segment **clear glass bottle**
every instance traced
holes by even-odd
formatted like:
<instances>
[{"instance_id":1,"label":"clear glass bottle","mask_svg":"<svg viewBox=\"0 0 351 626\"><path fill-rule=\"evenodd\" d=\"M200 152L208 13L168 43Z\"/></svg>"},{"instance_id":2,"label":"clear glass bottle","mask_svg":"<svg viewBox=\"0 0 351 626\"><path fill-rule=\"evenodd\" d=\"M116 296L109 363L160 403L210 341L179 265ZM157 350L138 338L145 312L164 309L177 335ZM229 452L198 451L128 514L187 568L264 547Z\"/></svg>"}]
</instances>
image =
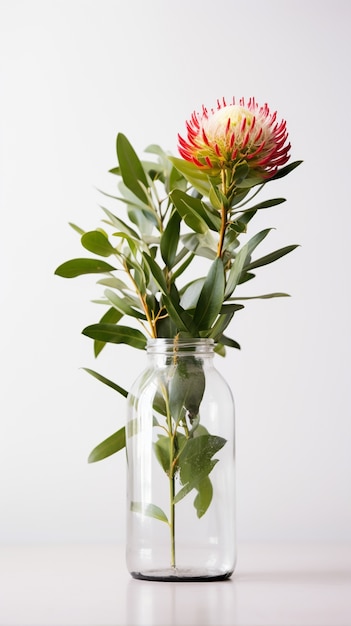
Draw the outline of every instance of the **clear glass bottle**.
<instances>
[{"instance_id":1,"label":"clear glass bottle","mask_svg":"<svg viewBox=\"0 0 351 626\"><path fill-rule=\"evenodd\" d=\"M235 537L235 470L234 447L234 405L231 389L213 364L214 346L212 339L176 339L151 339L147 345L148 365L132 387L129 395L126 445L127 453L127 544L126 553L128 569L134 578L150 580L180 581L225 580L234 572L236 556Z\"/></svg>"}]
</instances>

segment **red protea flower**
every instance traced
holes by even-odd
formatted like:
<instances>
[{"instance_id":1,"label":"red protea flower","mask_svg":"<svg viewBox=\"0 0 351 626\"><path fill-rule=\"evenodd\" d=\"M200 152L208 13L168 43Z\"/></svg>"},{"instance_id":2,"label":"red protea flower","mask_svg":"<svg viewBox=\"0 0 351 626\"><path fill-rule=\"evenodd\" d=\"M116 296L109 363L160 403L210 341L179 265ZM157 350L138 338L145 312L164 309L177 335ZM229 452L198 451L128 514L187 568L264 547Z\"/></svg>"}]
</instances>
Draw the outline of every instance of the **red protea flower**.
<instances>
[{"instance_id":1,"label":"red protea flower","mask_svg":"<svg viewBox=\"0 0 351 626\"><path fill-rule=\"evenodd\" d=\"M270 178L276 173L277 169L288 161L290 145L287 141L288 135L285 121L277 122L277 113L270 114L267 103L260 107L253 98L249 98L247 105L242 97L237 105L234 98L228 106L223 97L222 102L218 101L216 109L207 110L203 105L202 114L194 112L190 120L186 123L187 133L187 140L178 135L179 143L179 153L184 159L193 163L197 166L212 173L225 169L234 170L237 164L244 162L258 175L264 179Z\"/></svg>"}]
</instances>

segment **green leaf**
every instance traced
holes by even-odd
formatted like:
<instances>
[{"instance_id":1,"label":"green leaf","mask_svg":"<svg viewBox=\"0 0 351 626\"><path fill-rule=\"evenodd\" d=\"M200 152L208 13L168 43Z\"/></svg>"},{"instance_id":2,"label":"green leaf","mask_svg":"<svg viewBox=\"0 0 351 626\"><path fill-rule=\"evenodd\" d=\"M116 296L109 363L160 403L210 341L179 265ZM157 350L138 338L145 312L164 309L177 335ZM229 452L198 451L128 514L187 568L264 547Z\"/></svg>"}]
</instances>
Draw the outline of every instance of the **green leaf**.
<instances>
[{"instance_id":1,"label":"green leaf","mask_svg":"<svg viewBox=\"0 0 351 626\"><path fill-rule=\"evenodd\" d=\"M150 255L144 253L143 255L157 284L161 290L164 294L168 294L167 282L163 273L160 267Z\"/></svg>"},{"instance_id":2,"label":"green leaf","mask_svg":"<svg viewBox=\"0 0 351 626\"><path fill-rule=\"evenodd\" d=\"M117 294L113 291L109 289L105 289L104 293L109 302L120 312L125 315L127 315L138 319L145 320L147 319L145 314L129 305L126 298L122 298Z\"/></svg>"},{"instance_id":3,"label":"green leaf","mask_svg":"<svg viewBox=\"0 0 351 626\"><path fill-rule=\"evenodd\" d=\"M185 247L199 256L202 256L211 260L214 260L216 257L217 246L217 242L210 231L206 232L208 233L203 234L193 233L189 233L182 236L182 242Z\"/></svg>"},{"instance_id":4,"label":"green leaf","mask_svg":"<svg viewBox=\"0 0 351 626\"><path fill-rule=\"evenodd\" d=\"M151 504L145 504L141 502L132 502L130 507L133 512L139 513L142 515L148 516L159 520L164 522L169 523L167 517L161 508L155 505Z\"/></svg>"},{"instance_id":5,"label":"green leaf","mask_svg":"<svg viewBox=\"0 0 351 626\"><path fill-rule=\"evenodd\" d=\"M254 273L244 272L244 270L241 274L238 285L239 284L243 284L248 281L253 279L256 275Z\"/></svg>"},{"instance_id":6,"label":"green leaf","mask_svg":"<svg viewBox=\"0 0 351 626\"><path fill-rule=\"evenodd\" d=\"M236 341L222 334L219 340L224 345L228 347L230 347L241 350L240 345L237 341Z\"/></svg>"},{"instance_id":7,"label":"green leaf","mask_svg":"<svg viewBox=\"0 0 351 626\"><path fill-rule=\"evenodd\" d=\"M137 155L126 136L121 133L118 133L116 144L117 150L117 155L120 169L124 184L143 202L147 204L148 202L148 196L144 189L149 187L149 183L142 165Z\"/></svg>"},{"instance_id":8,"label":"green leaf","mask_svg":"<svg viewBox=\"0 0 351 626\"><path fill-rule=\"evenodd\" d=\"M199 206L202 213L203 211L201 200L192 197L179 189L175 189L171 194L171 198L178 212L186 224L193 230L198 233L205 234L208 230L208 226L205 220L199 215Z\"/></svg>"},{"instance_id":9,"label":"green leaf","mask_svg":"<svg viewBox=\"0 0 351 626\"><path fill-rule=\"evenodd\" d=\"M65 278L71 278L86 274L99 273L104 273L112 271L116 269L104 261L98 259L90 258L77 258L66 262L61 265L55 270L55 274Z\"/></svg>"},{"instance_id":10,"label":"green leaf","mask_svg":"<svg viewBox=\"0 0 351 626\"><path fill-rule=\"evenodd\" d=\"M84 335L96 340L103 341L109 343L116 343L114 344L124 343L136 348L144 350L146 347L147 341L145 336L138 330L124 326L106 323L100 323L87 326L82 332Z\"/></svg>"},{"instance_id":11,"label":"green leaf","mask_svg":"<svg viewBox=\"0 0 351 626\"><path fill-rule=\"evenodd\" d=\"M169 383L169 403L172 417L177 423L185 410L185 417L192 423L198 414L205 388L205 377L201 360L188 356L179 360L174 370L174 373Z\"/></svg>"},{"instance_id":12,"label":"green leaf","mask_svg":"<svg viewBox=\"0 0 351 626\"><path fill-rule=\"evenodd\" d=\"M166 265L171 269L175 262L179 238L181 218L178 212L174 210L174 212L169 220L165 229L161 237L160 248L162 257Z\"/></svg>"},{"instance_id":13,"label":"green leaf","mask_svg":"<svg viewBox=\"0 0 351 626\"><path fill-rule=\"evenodd\" d=\"M209 194L209 199L213 207L219 211L223 208L224 202L227 204L227 199L222 193L216 184L211 184L211 186Z\"/></svg>"},{"instance_id":14,"label":"green leaf","mask_svg":"<svg viewBox=\"0 0 351 626\"><path fill-rule=\"evenodd\" d=\"M233 317L234 313L233 311L225 314L220 314L216 322L211 329L209 336L211 338L216 342L220 341L221 338L224 331L230 323Z\"/></svg>"},{"instance_id":15,"label":"green leaf","mask_svg":"<svg viewBox=\"0 0 351 626\"><path fill-rule=\"evenodd\" d=\"M284 198L273 198L275 199L266 200L259 203L247 209L240 209L240 207L235 208L235 213L249 213L252 211L256 212L257 210L269 208L283 203L287 200Z\"/></svg>"},{"instance_id":16,"label":"green leaf","mask_svg":"<svg viewBox=\"0 0 351 626\"><path fill-rule=\"evenodd\" d=\"M175 265L177 265L185 258L184 262L179 266L177 270L173 271L172 275L172 279L175 283L175 280L188 268L191 263L195 255L186 248L184 246L177 255L177 256L175 260Z\"/></svg>"},{"instance_id":17,"label":"green leaf","mask_svg":"<svg viewBox=\"0 0 351 626\"><path fill-rule=\"evenodd\" d=\"M124 448L126 444L125 429L123 426L122 428L106 439L93 449L88 458L88 462L91 463L99 461L115 453Z\"/></svg>"},{"instance_id":18,"label":"green leaf","mask_svg":"<svg viewBox=\"0 0 351 626\"><path fill-rule=\"evenodd\" d=\"M220 314L233 314L239 310L243 309L244 307L244 305L238 304L225 303L221 308Z\"/></svg>"},{"instance_id":19,"label":"green leaf","mask_svg":"<svg viewBox=\"0 0 351 626\"><path fill-rule=\"evenodd\" d=\"M268 299L280 297L290 297L289 294L282 292L274 292L276 293L271 293L255 296L250 296L238 297L230 298L230 301L239 301L257 299Z\"/></svg>"},{"instance_id":20,"label":"green leaf","mask_svg":"<svg viewBox=\"0 0 351 626\"><path fill-rule=\"evenodd\" d=\"M113 214L106 208L102 207L109 220L103 220L108 224L115 227L119 231L120 231L125 235L127 235L133 239L138 240L140 238L137 232L128 225L122 220Z\"/></svg>"},{"instance_id":21,"label":"green leaf","mask_svg":"<svg viewBox=\"0 0 351 626\"><path fill-rule=\"evenodd\" d=\"M208 197L211 189L211 184L209 180L208 173L203 171L192 163L180 158L174 157L169 157L171 161L176 168L197 191L203 196Z\"/></svg>"},{"instance_id":22,"label":"green leaf","mask_svg":"<svg viewBox=\"0 0 351 626\"><path fill-rule=\"evenodd\" d=\"M247 260L253 251L266 236L267 236L271 229L266 229L259 232L244 245L237 254L230 270L227 280L225 295L226 300L233 292L240 281L241 276Z\"/></svg>"},{"instance_id":23,"label":"green leaf","mask_svg":"<svg viewBox=\"0 0 351 626\"><path fill-rule=\"evenodd\" d=\"M287 175L304 162L302 160L298 160L284 167L279 169L275 175L267 180L266 183L270 182L271 181L279 179L286 176Z\"/></svg>"},{"instance_id":24,"label":"green leaf","mask_svg":"<svg viewBox=\"0 0 351 626\"><path fill-rule=\"evenodd\" d=\"M179 188L185 191L185 190L187 186L187 182L186 180L180 172L174 167L172 167L170 172L169 177L168 183L166 187L168 193L169 192L175 188Z\"/></svg>"},{"instance_id":25,"label":"green leaf","mask_svg":"<svg viewBox=\"0 0 351 626\"><path fill-rule=\"evenodd\" d=\"M202 289L205 281L204 277L195 280L190 283L183 288L181 292L181 306L185 309L195 309L197 303Z\"/></svg>"},{"instance_id":26,"label":"green leaf","mask_svg":"<svg viewBox=\"0 0 351 626\"><path fill-rule=\"evenodd\" d=\"M128 292L129 287L123 281L116 277L111 275L101 279L97 281L97 284L99 284L115 289L122 290L120 291L127 290Z\"/></svg>"},{"instance_id":27,"label":"green leaf","mask_svg":"<svg viewBox=\"0 0 351 626\"><path fill-rule=\"evenodd\" d=\"M290 245L273 252L252 262L245 266L244 270L246 271L249 270L266 265L275 261L286 255L300 246L296 245Z\"/></svg>"},{"instance_id":28,"label":"green leaf","mask_svg":"<svg viewBox=\"0 0 351 626\"><path fill-rule=\"evenodd\" d=\"M203 428L200 435L187 440L180 453L178 460L179 473L181 482L184 485L176 495L173 502L177 503L193 489L197 489L198 493L194 501L194 505L197 511L198 517L201 517L206 511L212 500L212 485L208 477L218 461L218 459L212 459L213 455L221 449L225 444L226 440L220 437L215 436L208 434Z\"/></svg>"},{"instance_id":29,"label":"green leaf","mask_svg":"<svg viewBox=\"0 0 351 626\"><path fill-rule=\"evenodd\" d=\"M73 228L71 229L75 230L78 234L83 235L85 231L75 224L71 222L69 222L69 225Z\"/></svg>"},{"instance_id":30,"label":"green leaf","mask_svg":"<svg viewBox=\"0 0 351 626\"><path fill-rule=\"evenodd\" d=\"M98 255L106 257L116 253L116 251L109 241L107 237L100 231L96 230L87 232L81 237L81 242L84 247L91 252Z\"/></svg>"},{"instance_id":31,"label":"green leaf","mask_svg":"<svg viewBox=\"0 0 351 626\"><path fill-rule=\"evenodd\" d=\"M242 225L247 225L256 214L257 213L257 209L246 209L248 210L240 211L240 216L238 222ZM234 224L237 224L236 220L235 222L234 220Z\"/></svg>"},{"instance_id":32,"label":"green leaf","mask_svg":"<svg viewBox=\"0 0 351 626\"><path fill-rule=\"evenodd\" d=\"M249 253L248 252L247 243L240 250L236 256L229 273L227 280L225 295L225 300L232 294L239 282L243 268Z\"/></svg>"},{"instance_id":33,"label":"green leaf","mask_svg":"<svg viewBox=\"0 0 351 626\"><path fill-rule=\"evenodd\" d=\"M243 189L249 189L257 185L262 184L263 180L261 175L257 173L257 175L252 169L251 172L244 178L239 182L236 184L236 188Z\"/></svg>"},{"instance_id":34,"label":"green leaf","mask_svg":"<svg viewBox=\"0 0 351 626\"><path fill-rule=\"evenodd\" d=\"M196 509L198 518L200 518L205 514L209 507L211 503L213 494L213 489L212 484L210 480L207 475L198 485L197 488L198 492L196 497L194 501L194 505Z\"/></svg>"},{"instance_id":35,"label":"green leaf","mask_svg":"<svg viewBox=\"0 0 351 626\"><path fill-rule=\"evenodd\" d=\"M226 355L226 350L225 346L218 341L217 342L214 348L214 352L220 356L223 357L227 356Z\"/></svg>"},{"instance_id":36,"label":"green leaf","mask_svg":"<svg viewBox=\"0 0 351 626\"><path fill-rule=\"evenodd\" d=\"M117 324L123 316L116 308L110 307L101 318L98 323L106 323ZM94 352L96 358L106 344L106 342L95 340L94 343Z\"/></svg>"},{"instance_id":37,"label":"green leaf","mask_svg":"<svg viewBox=\"0 0 351 626\"><path fill-rule=\"evenodd\" d=\"M182 331L188 333L193 337L197 337L197 330L190 315L181 307L179 303L169 296L163 295L163 302L165 306L170 317L176 326L178 331Z\"/></svg>"},{"instance_id":38,"label":"green leaf","mask_svg":"<svg viewBox=\"0 0 351 626\"><path fill-rule=\"evenodd\" d=\"M194 315L194 323L199 330L204 330L209 329L219 313L223 303L224 295L225 279L223 263L221 258L217 258L212 264L209 271L199 297Z\"/></svg>"},{"instance_id":39,"label":"green leaf","mask_svg":"<svg viewBox=\"0 0 351 626\"><path fill-rule=\"evenodd\" d=\"M213 469L217 463L219 459L214 459L212 460L207 460L203 467L200 462L200 464L195 475L191 477L187 483L178 491L174 498L174 503L176 504L193 490L198 488L202 481L206 479ZM193 441L192 439L188 441Z\"/></svg>"},{"instance_id":40,"label":"green leaf","mask_svg":"<svg viewBox=\"0 0 351 626\"><path fill-rule=\"evenodd\" d=\"M246 161L241 163L235 169L235 186L238 187L242 183L248 179L250 173L250 169Z\"/></svg>"},{"instance_id":41,"label":"green leaf","mask_svg":"<svg viewBox=\"0 0 351 626\"><path fill-rule=\"evenodd\" d=\"M192 333L195 332L191 317L184 310L179 303L179 298L175 298L172 293L168 290L166 280L162 271L153 258L149 255L144 253L144 257L157 284L163 295L163 301L169 315L176 325L178 329L184 331Z\"/></svg>"},{"instance_id":42,"label":"green leaf","mask_svg":"<svg viewBox=\"0 0 351 626\"><path fill-rule=\"evenodd\" d=\"M153 447L155 455L161 466L166 473L169 474L171 465L171 461L170 448L171 441L170 437L163 435L158 435L157 441L153 443Z\"/></svg>"},{"instance_id":43,"label":"green leaf","mask_svg":"<svg viewBox=\"0 0 351 626\"><path fill-rule=\"evenodd\" d=\"M103 376L95 371L88 368L82 368L82 369L101 382L106 385L113 389L125 397L129 396L128 395L128 391L127 391L123 388L117 384Z\"/></svg>"},{"instance_id":44,"label":"green leaf","mask_svg":"<svg viewBox=\"0 0 351 626\"><path fill-rule=\"evenodd\" d=\"M211 471L213 467L211 459L226 443L225 438L209 434L205 434L188 439L185 446L181 450L178 460L180 480L183 485L190 483L195 485L197 481L204 479L204 473L207 469L207 474Z\"/></svg>"}]
</instances>

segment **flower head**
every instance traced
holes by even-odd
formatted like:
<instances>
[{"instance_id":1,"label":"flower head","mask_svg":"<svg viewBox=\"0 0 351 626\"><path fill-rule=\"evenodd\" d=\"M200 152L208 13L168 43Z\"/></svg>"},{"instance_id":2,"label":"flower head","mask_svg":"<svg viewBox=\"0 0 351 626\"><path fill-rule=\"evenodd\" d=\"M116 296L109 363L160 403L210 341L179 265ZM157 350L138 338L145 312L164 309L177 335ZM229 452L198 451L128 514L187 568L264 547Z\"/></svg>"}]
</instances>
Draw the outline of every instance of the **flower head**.
<instances>
[{"instance_id":1,"label":"flower head","mask_svg":"<svg viewBox=\"0 0 351 626\"><path fill-rule=\"evenodd\" d=\"M225 169L234 169L237 164L244 162L263 179L272 177L280 166L288 162L290 145L287 141L288 135L285 121L277 122L277 113L270 114L267 103L260 107L252 97L246 104L243 98L236 105L234 97L232 103L228 105L224 100L217 102L217 108L209 110L203 106L201 114L194 112L190 120L186 123L187 133L186 139L178 135L180 155L186 160L205 170L216 172Z\"/></svg>"}]
</instances>

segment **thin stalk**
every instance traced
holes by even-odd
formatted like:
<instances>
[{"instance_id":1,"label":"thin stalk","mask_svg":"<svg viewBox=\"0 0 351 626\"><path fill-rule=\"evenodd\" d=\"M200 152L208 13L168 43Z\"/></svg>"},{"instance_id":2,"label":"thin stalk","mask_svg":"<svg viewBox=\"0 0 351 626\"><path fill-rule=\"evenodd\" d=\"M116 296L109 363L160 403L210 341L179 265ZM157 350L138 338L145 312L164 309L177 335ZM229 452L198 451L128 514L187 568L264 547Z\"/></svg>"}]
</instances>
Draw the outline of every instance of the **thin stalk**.
<instances>
[{"instance_id":1,"label":"thin stalk","mask_svg":"<svg viewBox=\"0 0 351 626\"><path fill-rule=\"evenodd\" d=\"M174 570L176 567L176 561L175 538L175 506L174 502L175 492L175 487L174 472L170 469L169 483L170 491L170 518L169 522L170 528L171 557L171 566ZM173 439L172 442L173 445Z\"/></svg>"},{"instance_id":2,"label":"thin stalk","mask_svg":"<svg viewBox=\"0 0 351 626\"><path fill-rule=\"evenodd\" d=\"M169 482L169 496L170 500L169 507L170 505L169 516L170 539L171 559L171 567L176 569L176 559L175 536L175 505L174 501L175 493L175 483L173 462L174 452L174 439L172 425L172 418L168 398L167 390L164 387L163 391L166 407L167 423L170 446L169 453L169 476L168 474Z\"/></svg>"},{"instance_id":3,"label":"thin stalk","mask_svg":"<svg viewBox=\"0 0 351 626\"><path fill-rule=\"evenodd\" d=\"M217 249L217 257L221 257L222 256L224 240L227 224L227 212L226 208L222 205L221 212L221 226L219 234L219 239Z\"/></svg>"},{"instance_id":4,"label":"thin stalk","mask_svg":"<svg viewBox=\"0 0 351 626\"><path fill-rule=\"evenodd\" d=\"M124 261L123 266L125 271L128 275L141 302L149 327L149 331L146 329L149 335L153 338L157 338L155 323L152 318L150 314L149 308L146 301L146 297L141 294L135 281L127 265L126 261Z\"/></svg>"},{"instance_id":5,"label":"thin stalk","mask_svg":"<svg viewBox=\"0 0 351 626\"><path fill-rule=\"evenodd\" d=\"M219 233L219 239L217 249L217 257L222 257L224 240L226 232L227 224L227 209L223 201L221 209L221 225ZM221 172L222 192L223 196L226 196L228 191L228 175L229 173L227 169L222 169Z\"/></svg>"}]
</instances>

